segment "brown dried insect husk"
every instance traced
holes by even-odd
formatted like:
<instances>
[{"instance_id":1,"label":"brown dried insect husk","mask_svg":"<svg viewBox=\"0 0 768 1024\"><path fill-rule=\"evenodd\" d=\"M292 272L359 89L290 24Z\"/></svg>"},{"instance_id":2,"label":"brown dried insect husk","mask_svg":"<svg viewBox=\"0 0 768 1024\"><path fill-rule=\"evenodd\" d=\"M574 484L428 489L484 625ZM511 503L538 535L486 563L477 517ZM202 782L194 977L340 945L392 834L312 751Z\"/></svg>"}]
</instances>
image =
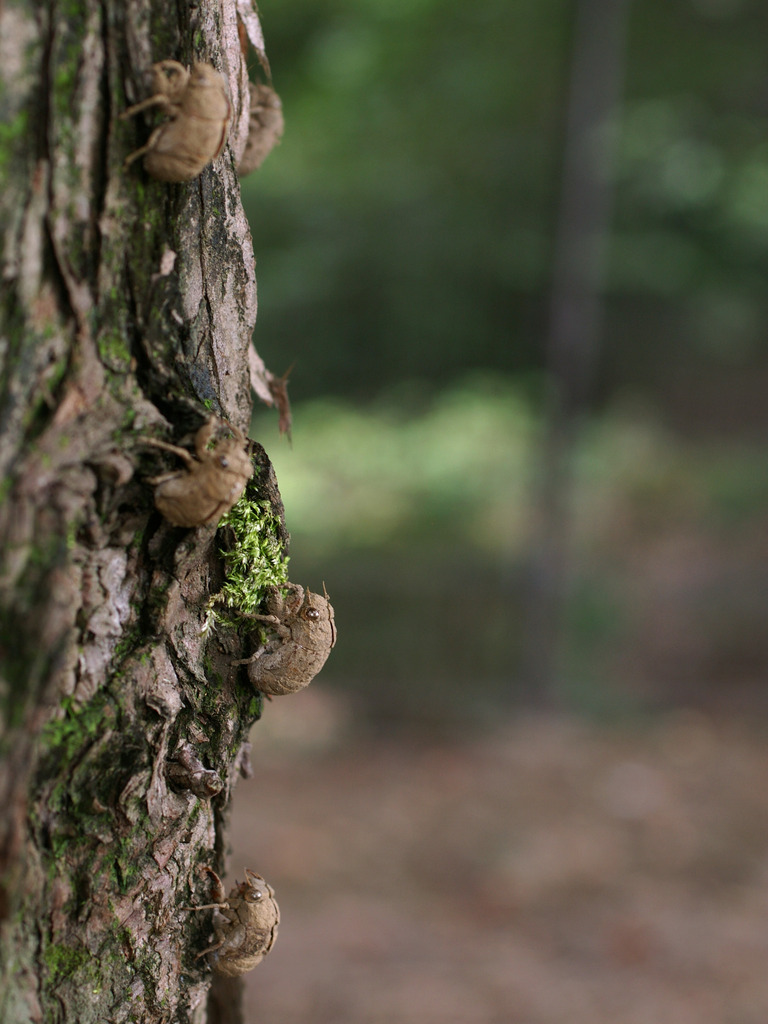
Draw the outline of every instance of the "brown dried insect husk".
<instances>
[{"instance_id":1,"label":"brown dried insect husk","mask_svg":"<svg viewBox=\"0 0 768 1024\"><path fill-rule=\"evenodd\" d=\"M251 105L248 136L244 152L237 169L240 178L258 168L281 139L284 129L282 106L279 96L271 87L261 83L250 83L250 97Z\"/></svg>"}]
</instances>

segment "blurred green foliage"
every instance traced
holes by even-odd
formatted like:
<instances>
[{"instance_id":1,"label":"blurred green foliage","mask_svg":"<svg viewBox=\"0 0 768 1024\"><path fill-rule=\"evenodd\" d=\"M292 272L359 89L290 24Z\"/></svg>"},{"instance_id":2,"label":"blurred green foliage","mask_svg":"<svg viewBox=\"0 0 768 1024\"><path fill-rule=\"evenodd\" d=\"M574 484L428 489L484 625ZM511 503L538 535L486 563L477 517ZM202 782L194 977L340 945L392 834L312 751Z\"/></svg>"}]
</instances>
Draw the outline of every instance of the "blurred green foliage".
<instances>
[{"instance_id":1,"label":"blurred green foliage","mask_svg":"<svg viewBox=\"0 0 768 1024\"><path fill-rule=\"evenodd\" d=\"M255 345L275 374L292 366L290 392L295 404L293 447L278 441L274 413L260 413L253 430L275 462L292 534L291 577L317 588L326 579L342 636L323 678L344 682L381 723L395 717L490 715L524 685L530 630L531 552L536 550L536 485L542 472L545 348L575 0L283 0L260 11L287 127L282 144L242 186L257 253L260 302ZM768 499L768 471L762 446L768 378L768 75L768 7L759 0L636 0L630 10L623 104L614 123L601 126L615 138L613 218L605 265L605 312L592 414L574 442L572 540L562 694L583 707L615 706L648 683L668 701L674 692L764 675L754 668L765 652L764 573L753 553Z\"/></svg>"},{"instance_id":2,"label":"blurred green foliage","mask_svg":"<svg viewBox=\"0 0 768 1024\"><path fill-rule=\"evenodd\" d=\"M473 4L434 0L285 0L261 5L268 50L287 119L283 143L244 185L244 201L253 226L261 299L255 344L276 373L294 363L292 397L341 396L369 399L394 382L415 380L437 388L476 368L511 373L541 369L573 3L562 0L478 0ZM625 65L625 101L619 122L604 129L618 133L614 230L607 266L608 303L600 386L603 397L631 385L654 395L695 367L700 375L736 374L767 360L768 162L766 59L768 8L757 0L640 0L632 8Z\"/></svg>"},{"instance_id":3,"label":"blurred green foliage","mask_svg":"<svg viewBox=\"0 0 768 1024\"><path fill-rule=\"evenodd\" d=\"M323 673L323 684L340 686L379 726L400 722L491 721L501 704L527 697L521 667L528 620L527 562L537 525L533 483L541 468L539 441L541 415L531 394L497 377L474 374L406 413L399 398L381 399L363 411L349 399L317 399L298 406L292 446L278 436L274 413L260 412L250 431L268 447L279 479L291 534L291 578L317 590L326 582L342 637ZM637 683L650 681L671 702L691 680L702 693L723 664L748 673L765 652L765 572L759 554L768 497L768 465L762 445L684 439L668 432L642 407L628 405L594 416L580 437L575 454L571 525L573 573L567 612L568 665L559 682L559 696L571 706L590 712L622 713L642 703Z\"/></svg>"},{"instance_id":4,"label":"blurred green foliage","mask_svg":"<svg viewBox=\"0 0 768 1024\"><path fill-rule=\"evenodd\" d=\"M415 542L427 546L448 541L498 551L498 546L517 546L521 510L525 507L529 482L533 419L529 403L506 382L482 378L443 391L418 413L405 414L398 401L382 401L364 411L341 399L303 403L297 416L292 450L275 444L271 450L286 507L290 510L291 526L314 550L401 545Z\"/></svg>"},{"instance_id":5,"label":"blurred green foliage","mask_svg":"<svg viewBox=\"0 0 768 1024\"><path fill-rule=\"evenodd\" d=\"M421 551L452 549L463 556L486 557L502 563L522 564L531 539L536 474L540 471L541 416L527 392L502 378L476 374L439 393L418 411L405 412L398 399L383 399L363 411L347 399L319 399L301 404L294 426L293 444L278 440L274 414L260 413L251 429L269 448L289 517L289 528L303 551L299 556L320 559L342 550L405 549L417 542ZM574 460L573 513L576 546L583 552L611 547L611 538L637 541L682 529L716 534L757 523L768 504L768 467L762 445L691 442L674 436L640 408L618 407L592 419L577 443Z\"/></svg>"}]
</instances>

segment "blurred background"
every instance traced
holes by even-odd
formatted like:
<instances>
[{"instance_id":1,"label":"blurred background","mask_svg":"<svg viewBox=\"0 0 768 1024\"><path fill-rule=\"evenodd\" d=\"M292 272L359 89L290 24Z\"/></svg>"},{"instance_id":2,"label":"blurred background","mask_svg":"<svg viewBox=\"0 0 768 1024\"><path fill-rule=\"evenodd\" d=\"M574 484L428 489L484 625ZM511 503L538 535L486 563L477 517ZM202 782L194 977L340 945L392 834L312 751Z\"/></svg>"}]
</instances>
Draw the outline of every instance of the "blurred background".
<instances>
[{"instance_id":1,"label":"blurred background","mask_svg":"<svg viewBox=\"0 0 768 1024\"><path fill-rule=\"evenodd\" d=\"M768 9L757 0L320 0L264 1L260 15L287 125L283 142L242 187L258 261L259 307L255 345L274 374L290 371L293 443L279 437L275 413L258 411L252 432L275 462L292 538L290 578L331 594L341 638L320 678L304 693L270 703L252 736L255 777L236 793L232 869L255 868L276 886L285 922L276 949L249 981L249 1021L327 1024L390 1022L763 1024L768 1017L768 821L765 814L768 639L768 470L765 441L768 369Z\"/></svg>"}]
</instances>

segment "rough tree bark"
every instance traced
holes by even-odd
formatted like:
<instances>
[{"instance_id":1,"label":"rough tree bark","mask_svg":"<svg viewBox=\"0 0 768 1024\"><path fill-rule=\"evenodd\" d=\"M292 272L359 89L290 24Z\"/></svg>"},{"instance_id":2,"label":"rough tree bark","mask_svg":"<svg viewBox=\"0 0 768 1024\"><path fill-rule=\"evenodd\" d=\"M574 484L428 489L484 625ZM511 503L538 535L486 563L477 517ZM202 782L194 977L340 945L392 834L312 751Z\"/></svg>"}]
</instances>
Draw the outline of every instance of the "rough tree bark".
<instances>
[{"instance_id":1,"label":"rough tree bark","mask_svg":"<svg viewBox=\"0 0 768 1024\"><path fill-rule=\"evenodd\" d=\"M227 800L246 759L248 729L260 712L260 699L231 661L254 649L231 630L211 624L211 602L227 571L220 554L228 530L173 528L155 511L146 477L168 466L169 457L140 443L147 434L178 443L213 411L247 432L250 416L249 346L256 315L254 255L234 167L248 131L248 97L244 22L254 43L260 30L248 0L0 0L0 263L0 497L0 712L0 1019L6 1024L140 1021L150 1023L238 1019L236 1007L221 996L209 1017L210 968L194 955L207 944L211 917L180 908L210 901L203 864L222 870ZM165 184L149 179L139 163L123 171L124 157L146 140L155 116L118 121L118 113L147 95L152 62L206 60L226 73L234 109L229 145L215 162L189 184ZM284 546L279 498L266 455L257 450L257 474L246 496ZM268 395L257 357L255 385Z\"/></svg>"}]
</instances>

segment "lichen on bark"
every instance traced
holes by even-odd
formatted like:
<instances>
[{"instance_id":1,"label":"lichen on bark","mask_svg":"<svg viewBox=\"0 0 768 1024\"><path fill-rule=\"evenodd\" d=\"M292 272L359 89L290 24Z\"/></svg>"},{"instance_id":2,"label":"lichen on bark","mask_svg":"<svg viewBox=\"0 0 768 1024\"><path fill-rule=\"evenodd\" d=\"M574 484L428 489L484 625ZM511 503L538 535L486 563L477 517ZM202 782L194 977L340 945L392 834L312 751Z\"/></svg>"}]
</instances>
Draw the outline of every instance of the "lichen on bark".
<instances>
[{"instance_id":1,"label":"lichen on bark","mask_svg":"<svg viewBox=\"0 0 768 1024\"><path fill-rule=\"evenodd\" d=\"M261 712L260 699L230 663L243 653L237 633L206 628L211 598L223 582L222 542L212 527L183 531L161 521L145 479L156 467L158 455L140 444L147 433L182 441L212 410L244 430L250 421L249 348L256 315L256 284L250 232L241 205L235 165L248 121L247 71L237 23L242 0L201 5L185 0L173 5L145 0L7 0L0 8L0 480L0 799L6 812L0 821L0 1018L5 1022L206 1022L210 971L194 954L205 945L208 921L181 908L203 902L208 888L200 866L222 867L227 802L246 759L248 729ZM151 63L166 58L209 61L226 75L235 111L230 142L220 157L189 184L169 185L149 180L138 165L124 172L123 159L152 129L152 117L118 121L120 111L145 95ZM272 522L282 522L279 495L264 455L254 497L269 504ZM182 760L193 756L201 763L206 785L185 788Z\"/></svg>"}]
</instances>

